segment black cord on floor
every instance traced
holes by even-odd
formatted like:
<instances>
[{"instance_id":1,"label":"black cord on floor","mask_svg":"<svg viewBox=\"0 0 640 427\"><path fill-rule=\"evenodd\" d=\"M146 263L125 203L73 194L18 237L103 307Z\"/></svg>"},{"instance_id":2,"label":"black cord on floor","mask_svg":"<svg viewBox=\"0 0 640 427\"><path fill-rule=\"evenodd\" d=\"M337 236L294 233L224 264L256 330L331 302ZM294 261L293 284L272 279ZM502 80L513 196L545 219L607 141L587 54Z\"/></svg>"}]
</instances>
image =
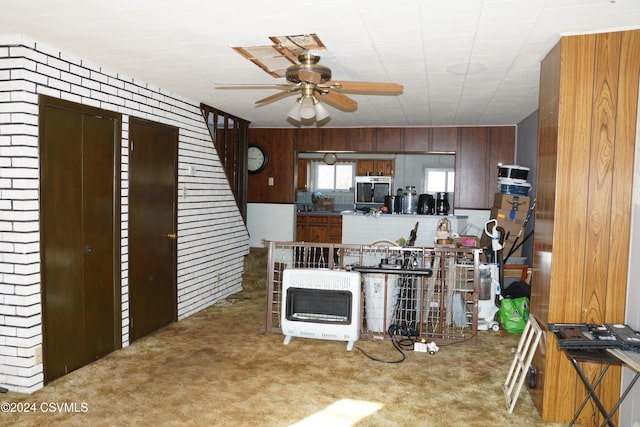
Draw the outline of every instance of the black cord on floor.
<instances>
[{"instance_id":1,"label":"black cord on floor","mask_svg":"<svg viewBox=\"0 0 640 427\"><path fill-rule=\"evenodd\" d=\"M403 362L406 358L406 354L404 353L403 349L413 350L413 346L416 341L410 336L411 332L400 328L396 325L392 324L388 330L394 348L401 354L401 358L396 360L387 360L379 359L367 353L359 347L355 346L361 353L371 360L382 363L394 364ZM404 337L398 340L398 336Z\"/></svg>"}]
</instances>

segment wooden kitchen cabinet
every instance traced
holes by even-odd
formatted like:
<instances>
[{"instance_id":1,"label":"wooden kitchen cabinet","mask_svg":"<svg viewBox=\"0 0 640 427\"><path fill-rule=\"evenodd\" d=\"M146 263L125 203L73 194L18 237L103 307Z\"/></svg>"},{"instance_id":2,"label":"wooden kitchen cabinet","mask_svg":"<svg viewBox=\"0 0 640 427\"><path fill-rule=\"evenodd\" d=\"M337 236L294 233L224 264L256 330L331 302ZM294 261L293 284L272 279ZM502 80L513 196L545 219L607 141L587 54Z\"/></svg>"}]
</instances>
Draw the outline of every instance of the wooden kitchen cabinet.
<instances>
[{"instance_id":1,"label":"wooden kitchen cabinet","mask_svg":"<svg viewBox=\"0 0 640 427\"><path fill-rule=\"evenodd\" d=\"M403 133L401 128L377 128L376 131L376 135L375 152L389 152L394 153L403 151L402 142L402 133Z\"/></svg>"},{"instance_id":2,"label":"wooden kitchen cabinet","mask_svg":"<svg viewBox=\"0 0 640 427\"><path fill-rule=\"evenodd\" d=\"M458 149L456 153L456 168L455 199L454 204L455 208L480 209L486 209L492 206L494 195L497 191L497 182L498 164L513 164L515 151L515 126L504 126L502 127L475 127L459 128ZM442 149L447 146L443 139Z\"/></svg>"},{"instance_id":3,"label":"wooden kitchen cabinet","mask_svg":"<svg viewBox=\"0 0 640 427\"><path fill-rule=\"evenodd\" d=\"M393 176L394 168L394 161L390 159L358 159L356 166L356 176L366 176L367 174L374 175Z\"/></svg>"},{"instance_id":4,"label":"wooden kitchen cabinet","mask_svg":"<svg viewBox=\"0 0 640 427\"><path fill-rule=\"evenodd\" d=\"M459 146L456 155L454 205L455 208L485 208L492 205L487 202L488 187L489 185L488 160L489 130L485 127L468 127L459 129Z\"/></svg>"},{"instance_id":5,"label":"wooden kitchen cabinet","mask_svg":"<svg viewBox=\"0 0 640 427\"><path fill-rule=\"evenodd\" d=\"M320 243L341 243L342 235L342 215L298 214L296 218L296 240L300 241Z\"/></svg>"}]
</instances>

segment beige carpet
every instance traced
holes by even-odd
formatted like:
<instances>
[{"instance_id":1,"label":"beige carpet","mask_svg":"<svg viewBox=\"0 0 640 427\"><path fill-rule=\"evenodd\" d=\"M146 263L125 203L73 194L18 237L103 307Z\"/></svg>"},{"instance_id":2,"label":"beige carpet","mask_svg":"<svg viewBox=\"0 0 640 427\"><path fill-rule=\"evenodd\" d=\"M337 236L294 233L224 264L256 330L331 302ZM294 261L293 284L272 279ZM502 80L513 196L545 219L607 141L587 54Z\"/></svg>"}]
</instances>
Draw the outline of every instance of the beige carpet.
<instances>
[{"instance_id":1,"label":"beige carpet","mask_svg":"<svg viewBox=\"0 0 640 427\"><path fill-rule=\"evenodd\" d=\"M434 355L410 352L403 363L388 364L371 361L358 350L346 351L346 343L296 338L286 347L282 335L258 333L264 325L265 291L259 289L245 291L178 323L173 324L52 383L32 395L11 393L0 395L0 400L25 413L6 412L1 415L3 425L28 426L52 425L77 426L127 426L134 425L179 426L445 426L556 426L541 420L526 389L522 391L513 414L508 414L502 389L519 337L502 332L481 332L477 344L459 344L443 347ZM400 355L389 341L360 341L358 346L373 356L395 361Z\"/></svg>"}]
</instances>

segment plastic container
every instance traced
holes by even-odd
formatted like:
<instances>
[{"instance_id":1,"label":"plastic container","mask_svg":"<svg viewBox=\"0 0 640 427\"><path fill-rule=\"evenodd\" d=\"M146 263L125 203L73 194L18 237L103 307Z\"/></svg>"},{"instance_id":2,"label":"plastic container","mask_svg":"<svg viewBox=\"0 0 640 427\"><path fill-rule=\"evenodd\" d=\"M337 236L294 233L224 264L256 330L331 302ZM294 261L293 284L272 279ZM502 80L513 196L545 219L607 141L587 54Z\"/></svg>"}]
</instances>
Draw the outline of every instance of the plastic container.
<instances>
[{"instance_id":1,"label":"plastic container","mask_svg":"<svg viewBox=\"0 0 640 427\"><path fill-rule=\"evenodd\" d=\"M507 178L498 178L498 192L504 194L519 195L524 196L528 196L531 188L531 184L526 182L520 182L520 181Z\"/></svg>"},{"instance_id":2,"label":"plastic container","mask_svg":"<svg viewBox=\"0 0 640 427\"><path fill-rule=\"evenodd\" d=\"M391 324L393 318L394 310L398 297L398 291L397 278L395 275L375 274L366 274L364 278L365 310L367 329L373 332L386 332ZM386 281L386 312L385 309L385 279Z\"/></svg>"},{"instance_id":3,"label":"plastic container","mask_svg":"<svg viewBox=\"0 0 640 427\"><path fill-rule=\"evenodd\" d=\"M528 174L530 170L528 167L517 165L498 165L498 178L506 178L520 181L521 182L526 182L528 178Z\"/></svg>"}]
</instances>

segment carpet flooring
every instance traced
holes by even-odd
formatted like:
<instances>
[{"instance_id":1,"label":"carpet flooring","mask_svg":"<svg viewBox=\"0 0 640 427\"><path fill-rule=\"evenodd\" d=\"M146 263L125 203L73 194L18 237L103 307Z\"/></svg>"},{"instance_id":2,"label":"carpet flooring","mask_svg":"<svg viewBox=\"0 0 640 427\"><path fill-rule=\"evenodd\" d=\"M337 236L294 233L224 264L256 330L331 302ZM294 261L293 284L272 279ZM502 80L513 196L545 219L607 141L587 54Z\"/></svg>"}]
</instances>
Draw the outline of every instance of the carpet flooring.
<instances>
[{"instance_id":1,"label":"carpet flooring","mask_svg":"<svg viewBox=\"0 0 640 427\"><path fill-rule=\"evenodd\" d=\"M513 413L508 413L502 388L520 336L504 332L480 331L477 343L443 346L435 355L405 351L406 359L399 363L386 363L370 360L363 352L385 361L397 361L401 355L389 340L361 340L356 344L361 350L347 351L345 342L296 338L286 347L280 334L260 332L264 325L266 300L264 288L242 291L182 321L170 325L53 382L31 395L10 392L0 396L3 406L2 425L26 426L333 426L560 426L541 420L526 389L521 392Z\"/></svg>"}]
</instances>

